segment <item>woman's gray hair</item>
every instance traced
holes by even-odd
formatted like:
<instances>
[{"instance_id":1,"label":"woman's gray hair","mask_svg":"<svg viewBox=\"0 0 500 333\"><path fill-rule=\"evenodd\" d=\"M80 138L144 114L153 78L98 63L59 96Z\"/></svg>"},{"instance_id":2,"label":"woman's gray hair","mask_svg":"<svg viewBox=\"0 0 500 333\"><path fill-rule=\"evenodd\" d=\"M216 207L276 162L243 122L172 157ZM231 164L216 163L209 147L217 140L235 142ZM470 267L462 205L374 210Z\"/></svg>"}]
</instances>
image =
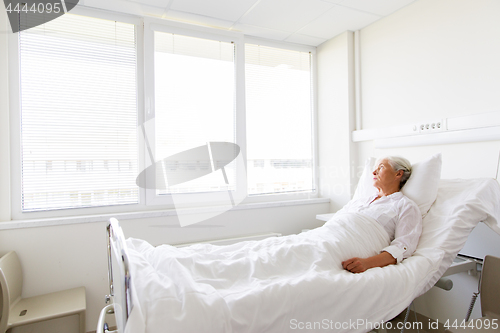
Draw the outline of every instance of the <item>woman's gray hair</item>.
<instances>
[{"instance_id":1,"label":"woman's gray hair","mask_svg":"<svg viewBox=\"0 0 500 333\"><path fill-rule=\"evenodd\" d=\"M388 156L381 158L377 161L385 160L389 161L388 162L395 171L403 170L403 174L400 181L400 189L403 187L411 175L412 169L411 163L406 159L402 157L396 156Z\"/></svg>"}]
</instances>

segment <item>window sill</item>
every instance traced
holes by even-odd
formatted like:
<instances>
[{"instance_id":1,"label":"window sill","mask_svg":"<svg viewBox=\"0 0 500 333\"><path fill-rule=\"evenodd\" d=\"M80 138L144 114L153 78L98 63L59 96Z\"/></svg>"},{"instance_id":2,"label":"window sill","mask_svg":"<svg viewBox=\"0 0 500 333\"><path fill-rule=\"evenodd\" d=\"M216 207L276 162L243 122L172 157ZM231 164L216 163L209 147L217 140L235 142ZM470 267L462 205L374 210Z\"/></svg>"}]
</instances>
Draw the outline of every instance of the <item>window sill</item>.
<instances>
[{"instance_id":1,"label":"window sill","mask_svg":"<svg viewBox=\"0 0 500 333\"><path fill-rule=\"evenodd\" d=\"M178 213L174 208L169 210L146 211L138 212L132 212L111 214L91 215L51 218L24 220L16 220L0 223L0 230L5 230L53 226L102 222L114 217L121 220L175 216ZM329 203L330 198L315 198L311 199L265 202L241 204L228 211L248 210L252 209L273 208L302 205ZM185 214L197 214L211 212L219 209L219 207L201 207L197 208L191 208L179 209Z\"/></svg>"}]
</instances>

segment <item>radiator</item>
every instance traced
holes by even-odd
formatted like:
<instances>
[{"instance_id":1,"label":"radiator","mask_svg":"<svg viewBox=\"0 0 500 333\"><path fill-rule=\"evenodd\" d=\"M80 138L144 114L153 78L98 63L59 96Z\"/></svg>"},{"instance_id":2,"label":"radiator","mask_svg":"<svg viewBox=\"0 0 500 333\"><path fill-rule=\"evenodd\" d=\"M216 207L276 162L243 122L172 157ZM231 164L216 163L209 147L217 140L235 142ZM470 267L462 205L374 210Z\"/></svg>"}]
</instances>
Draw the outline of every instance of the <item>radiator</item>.
<instances>
[{"instance_id":1,"label":"radiator","mask_svg":"<svg viewBox=\"0 0 500 333\"><path fill-rule=\"evenodd\" d=\"M220 239L209 240L191 243L188 243L173 245L177 247L182 247L203 243L207 243L215 245L228 245L233 244L238 242L254 240L261 240L270 237L279 237L283 234L271 232L273 233L258 234L254 235L250 235L232 238Z\"/></svg>"}]
</instances>

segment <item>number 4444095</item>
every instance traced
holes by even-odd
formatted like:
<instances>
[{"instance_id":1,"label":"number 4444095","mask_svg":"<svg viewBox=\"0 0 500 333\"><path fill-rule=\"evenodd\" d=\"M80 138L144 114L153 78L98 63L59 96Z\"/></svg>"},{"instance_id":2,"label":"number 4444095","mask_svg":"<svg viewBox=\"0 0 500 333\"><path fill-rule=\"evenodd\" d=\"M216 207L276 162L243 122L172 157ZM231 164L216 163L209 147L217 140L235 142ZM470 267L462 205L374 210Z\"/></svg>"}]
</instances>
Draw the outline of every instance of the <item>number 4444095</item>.
<instances>
[{"instance_id":1,"label":"number 4444095","mask_svg":"<svg viewBox=\"0 0 500 333\"><path fill-rule=\"evenodd\" d=\"M38 3L34 3L30 6L24 2L23 4L17 3L13 8L11 3L9 3L5 10L9 13L15 12L18 13L49 13L47 14L53 13L57 14L61 12L61 3L45 3L42 2Z\"/></svg>"},{"instance_id":2,"label":"number 4444095","mask_svg":"<svg viewBox=\"0 0 500 333\"><path fill-rule=\"evenodd\" d=\"M491 319L485 318L487 319L475 320L471 320L467 323L464 319L460 322L457 320L453 320L455 321L448 320L444 323L444 327L447 329L453 328L457 329L460 328L483 329L489 329L496 330L499 328L498 319Z\"/></svg>"}]
</instances>

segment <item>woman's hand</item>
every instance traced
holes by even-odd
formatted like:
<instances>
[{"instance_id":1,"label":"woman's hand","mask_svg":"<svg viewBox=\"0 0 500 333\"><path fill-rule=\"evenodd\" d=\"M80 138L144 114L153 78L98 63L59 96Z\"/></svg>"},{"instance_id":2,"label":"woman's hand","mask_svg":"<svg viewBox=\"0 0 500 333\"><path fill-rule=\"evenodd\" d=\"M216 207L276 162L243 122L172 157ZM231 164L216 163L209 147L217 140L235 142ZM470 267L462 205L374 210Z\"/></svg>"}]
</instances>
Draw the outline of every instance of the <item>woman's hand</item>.
<instances>
[{"instance_id":1,"label":"woman's hand","mask_svg":"<svg viewBox=\"0 0 500 333\"><path fill-rule=\"evenodd\" d=\"M365 271L370 268L372 268L369 264L368 259L359 258L355 257L347 260L343 262L342 263L343 268L353 273L360 273Z\"/></svg>"},{"instance_id":2,"label":"woman's hand","mask_svg":"<svg viewBox=\"0 0 500 333\"><path fill-rule=\"evenodd\" d=\"M396 264L397 260L388 252L384 251L377 255L367 258L361 258L355 257L342 262L343 268L353 273L361 273L371 268L376 267L383 267L392 264Z\"/></svg>"}]
</instances>

